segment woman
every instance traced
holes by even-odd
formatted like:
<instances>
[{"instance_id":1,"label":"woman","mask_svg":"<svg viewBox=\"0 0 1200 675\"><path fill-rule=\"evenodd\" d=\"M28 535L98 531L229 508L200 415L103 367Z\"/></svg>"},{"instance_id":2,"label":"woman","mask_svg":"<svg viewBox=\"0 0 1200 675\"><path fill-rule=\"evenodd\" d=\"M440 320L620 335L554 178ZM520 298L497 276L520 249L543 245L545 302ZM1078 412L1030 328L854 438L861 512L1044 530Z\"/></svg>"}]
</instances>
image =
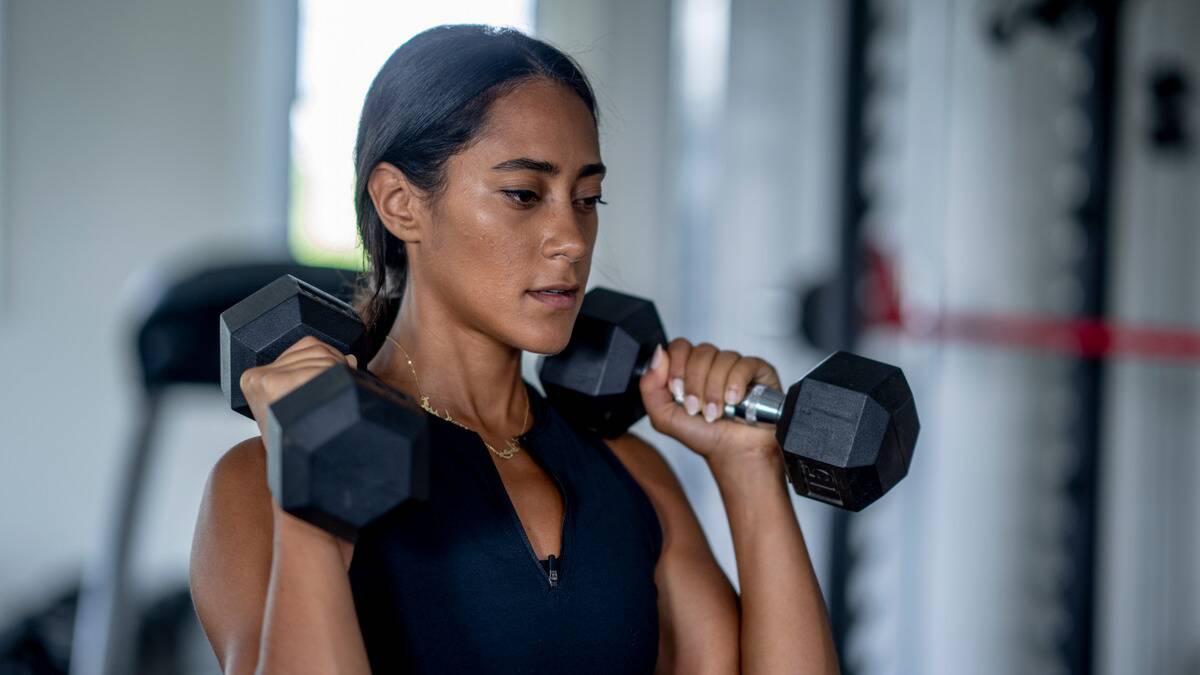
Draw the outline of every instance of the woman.
<instances>
[{"instance_id":1,"label":"woman","mask_svg":"<svg viewBox=\"0 0 1200 675\"><path fill-rule=\"evenodd\" d=\"M442 26L413 37L393 54L375 78L364 104L356 146L358 223L367 259L367 285L355 304L379 349L365 366L312 338L301 340L270 365L248 370L241 384L262 431L267 405L335 363L363 367L426 405L431 428L431 500L397 509L347 543L280 510L265 485L265 447L259 436L232 447L212 471L196 530L191 581L197 611L225 673L510 672L835 672L836 664L825 609L785 485L782 458L771 430L715 418L722 400L738 401L755 381L780 387L774 367L759 359L678 338L657 353L639 388L653 426L703 456L717 481L730 521L742 594L740 600L716 563L676 477L653 446L631 433L609 442L570 427L520 375L521 352L556 353L567 345L588 277L597 231L602 178L594 94L570 57L517 31L479 26Z\"/></svg>"}]
</instances>

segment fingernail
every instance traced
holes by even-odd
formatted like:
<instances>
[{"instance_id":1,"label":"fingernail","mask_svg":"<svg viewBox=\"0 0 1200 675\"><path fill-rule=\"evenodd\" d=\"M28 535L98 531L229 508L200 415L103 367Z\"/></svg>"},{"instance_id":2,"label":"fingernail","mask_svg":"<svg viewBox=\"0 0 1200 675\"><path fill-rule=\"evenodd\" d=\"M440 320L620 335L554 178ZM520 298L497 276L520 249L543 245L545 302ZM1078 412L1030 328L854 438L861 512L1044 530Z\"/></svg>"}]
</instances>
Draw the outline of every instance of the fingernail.
<instances>
[{"instance_id":1,"label":"fingernail","mask_svg":"<svg viewBox=\"0 0 1200 675\"><path fill-rule=\"evenodd\" d=\"M685 408L688 414L692 416L696 415L699 411L701 407L699 400L695 395L688 395L685 400Z\"/></svg>"},{"instance_id":2,"label":"fingernail","mask_svg":"<svg viewBox=\"0 0 1200 675\"><path fill-rule=\"evenodd\" d=\"M677 378L670 381L670 388L676 401L683 401L684 398L683 383L682 379Z\"/></svg>"},{"instance_id":3,"label":"fingernail","mask_svg":"<svg viewBox=\"0 0 1200 675\"><path fill-rule=\"evenodd\" d=\"M725 397L725 402L731 405L735 405L739 402L738 399L738 394L736 389L732 387L726 390Z\"/></svg>"},{"instance_id":4,"label":"fingernail","mask_svg":"<svg viewBox=\"0 0 1200 675\"><path fill-rule=\"evenodd\" d=\"M704 406L704 417L706 421L710 423L716 420L718 416L717 404L710 402Z\"/></svg>"},{"instance_id":5,"label":"fingernail","mask_svg":"<svg viewBox=\"0 0 1200 675\"><path fill-rule=\"evenodd\" d=\"M661 345L656 345L651 364L651 369L655 370L662 364L663 353Z\"/></svg>"}]
</instances>

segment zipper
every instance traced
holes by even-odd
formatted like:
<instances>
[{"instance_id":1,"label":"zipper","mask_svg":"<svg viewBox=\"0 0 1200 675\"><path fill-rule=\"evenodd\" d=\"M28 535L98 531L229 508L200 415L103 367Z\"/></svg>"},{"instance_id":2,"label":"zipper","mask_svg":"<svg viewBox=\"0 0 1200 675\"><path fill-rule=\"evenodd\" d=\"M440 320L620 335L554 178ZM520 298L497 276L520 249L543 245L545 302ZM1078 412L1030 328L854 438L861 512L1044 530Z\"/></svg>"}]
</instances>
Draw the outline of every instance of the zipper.
<instances>
[{"instance_id":1,"label":"zipper","mask_svg":"<svg viewBox=\"0 0 1200 675\"><path fill-rule=\"evenodd\" d=\"M543 567L542 562L537 556L516 512L515 508L511 508L512 519L519 533L527 551L531 559L540 573L547 578L550 589L556 589L559 583L560 573L558 566L558 558L553 554L548 555L548 567ZM560 551L562 547L562 542L565 538L565 527L562 527L563 533L560 537ZM561 525L565 525L566 516L565 501L564 496L564 514Z\"/></svg>"},{"instance_id":2,"label":"zipper","mask_svg":"<svg viewBox=\"0 0 1200 675\"><path fill-rule=\"evenodd\" d=\"M549 570L543 567L541 561L534 550L514 505L505 488L497 470L489 457L488 462L495 485L500 495L507 503L512 522L537 570L546 577L550 589L556 589L560 581L560 573L557 557L552 554L548 557ZM558 490L563 503L563 513L560 523L560 553L564 550L567 538L566 520L569 508L567 493L557 475L535 458L535 460L550 477ZM480 443L479 448L486 453L486 448Z\"/></svg>"}]
</instances>

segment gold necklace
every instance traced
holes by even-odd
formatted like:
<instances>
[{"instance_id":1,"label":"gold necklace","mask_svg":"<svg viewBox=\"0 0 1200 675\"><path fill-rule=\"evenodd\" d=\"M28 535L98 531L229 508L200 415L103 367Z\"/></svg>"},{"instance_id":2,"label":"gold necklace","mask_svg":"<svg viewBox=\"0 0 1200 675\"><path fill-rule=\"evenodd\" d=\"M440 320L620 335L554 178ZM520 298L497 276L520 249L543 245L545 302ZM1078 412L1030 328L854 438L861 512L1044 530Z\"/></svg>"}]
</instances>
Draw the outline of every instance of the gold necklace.
<instances>
[{"instance_id":1,"label":"gold necklace","mask_svg":"<svg viewBox=\"0 0 1200 675\"><path fill-rule=\"evenodd\" d=\"M407 352L400 343L389 335L385 336L401 349L411 370L418 393L420 404L423 409L444 420L452 423L477 435L486 447L493 453L503 459L511 459L520 449L516 436L507 440L505 448L498 450L484 440L481 434L451 417L448 408L445 414L439 412L430 405L428 396L423 394L413 363ZM530 410L528 398L525 415L521 425L523 434Z\"/></svg>"}]
</instances>

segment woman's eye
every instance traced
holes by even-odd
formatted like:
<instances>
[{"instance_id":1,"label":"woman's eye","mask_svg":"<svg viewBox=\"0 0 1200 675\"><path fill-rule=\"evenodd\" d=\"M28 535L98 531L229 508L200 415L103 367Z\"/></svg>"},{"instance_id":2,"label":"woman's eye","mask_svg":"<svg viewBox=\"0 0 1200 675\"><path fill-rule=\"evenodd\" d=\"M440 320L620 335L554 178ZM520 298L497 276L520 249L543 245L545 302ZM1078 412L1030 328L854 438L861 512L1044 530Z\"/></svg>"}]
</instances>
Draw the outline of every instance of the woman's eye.
<instances>
[{"instance_id":1,"label":"woman's eye","mask_svg":"<svg viewBox=\"0 0 1200 675\"><path fill-rule=\"evenodd\" d=\"M519 189L501 190L509 199L521 205L528 206L540 201L540 197L535 191ZM607 204L598 194L597 196L582 198L575 201L586 209L593 209L599 204Z\"/></svg>"},{"instance_id":2,"label":"woman's eye","mask_svg":"<svg viewBox=\"0 0 1200 675\"><path fill-rule=\"evenodd\" d=\"M530 190L503 190L502 192L508 196L509 198L518 203L524 205L532 204L538 199L538 195L534 192Z\"/></svg>"}]
</instances>

